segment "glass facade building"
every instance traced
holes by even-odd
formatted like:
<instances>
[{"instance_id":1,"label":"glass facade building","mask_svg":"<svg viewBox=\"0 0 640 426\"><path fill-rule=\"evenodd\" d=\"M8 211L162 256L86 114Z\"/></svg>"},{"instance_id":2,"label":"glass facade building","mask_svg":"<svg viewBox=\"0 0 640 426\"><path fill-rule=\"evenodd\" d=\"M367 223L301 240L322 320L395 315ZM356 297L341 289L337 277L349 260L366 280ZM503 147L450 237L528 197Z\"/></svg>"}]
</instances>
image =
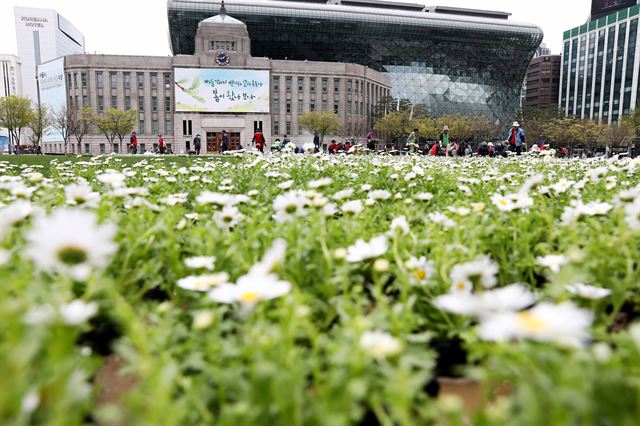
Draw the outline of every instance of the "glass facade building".
<instances>
[{"instance_id":1,"label":"glass facade building","mask_svg":"<svg viewBox=\"0 0 640 426\"><path fill-rule=\"evenodd\" d=\"M638 41L640 5L636 5L615 12L565 32L563 43L559 105L567 115L598 120L605 123L617 123L620 117L629 113L640 103L640 87L639 83L640 61L640 47Z\"/></svg>"},{"instance_id":2,"label":"glass facade building","mask_svg":"<svg viewBox=\"0 0 640 426\"><path fill-rule=\"evenodd\" d=\"M324 0L298 1L237 0L225 5L228 13L246 24L251 38L252 56L280 59L357 63L388 74L392 88L391 95L427 105L435 115L459 112L485 115L506 122L512 120L519 107L519 100L522 83L528 65L543 36L541 30L534 25L509 21L506 13L488 12L375 1L332 1L326 5ZM194 53L194 37L198 22L216 13L221 3L201 0L168 0L168 14L171 44L174 55Z\"/></svg>"}]
</instances>

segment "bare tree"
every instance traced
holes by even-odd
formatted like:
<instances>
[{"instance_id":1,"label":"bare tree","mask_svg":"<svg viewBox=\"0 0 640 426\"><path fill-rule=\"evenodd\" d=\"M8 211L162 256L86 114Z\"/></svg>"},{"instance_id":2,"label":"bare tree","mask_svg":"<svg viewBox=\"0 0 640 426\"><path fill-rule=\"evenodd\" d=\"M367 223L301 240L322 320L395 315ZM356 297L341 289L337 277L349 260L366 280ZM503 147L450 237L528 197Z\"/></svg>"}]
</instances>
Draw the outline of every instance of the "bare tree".
<instances>
[{"instance_id":1,"label":"bare tree","mask_svg":"<svg viewBox=\"0 0 640 426\"><path fill-rule=\"evenodd\" d=\"M48 108L44 104L37 105L33 110L32 118L30 124L33 134L31 138L32 143L35 147L40 145L45 134L49 132L52 126L52 116Z\"/></svg>"},{"instance_id":2,"label":"bare tree","mask_svg":"<svg viewBox=\"0 0 640 426\"><path fill-rule=\"evenodd\" d=\"M20 144L20 139L22 131L24 128L28 127L33 115L29 99L25 98L21 98L14 96L8 96L10 97L0 98L0 127L7 128L11 137L10 140L9 150L11 153L11 139L18 147Z\"/></svg>"},{"instance_id":3,"label":"bare tree","mask_svg":"<svg viewBox=\"0 0 640 426\"><path fill-rule=\"evenodd\" d=\"M72 128L74 124L74 120L75 108L73 107L62 106L61 108L52 112L52 120L51 125L54 129L58 131L62 138L64 143L64 152L66 156L68 153L68 142L72 132Z\"/></svg>"},{"instance_id":4,"label":"bare tree","mask_svg":"<svg viewBox=\"0 0 640 426\"><path fill-rule=\"evenodd\" d=\"M82 151L81 150L81 144L84 137L90 130L93 124L93 115L92 111L89 107L85 107L81 110L73 109L72 122L70 127L71 129L71 133L74 135L78 145L78 152Z\"/></svg>"}]
</instances>

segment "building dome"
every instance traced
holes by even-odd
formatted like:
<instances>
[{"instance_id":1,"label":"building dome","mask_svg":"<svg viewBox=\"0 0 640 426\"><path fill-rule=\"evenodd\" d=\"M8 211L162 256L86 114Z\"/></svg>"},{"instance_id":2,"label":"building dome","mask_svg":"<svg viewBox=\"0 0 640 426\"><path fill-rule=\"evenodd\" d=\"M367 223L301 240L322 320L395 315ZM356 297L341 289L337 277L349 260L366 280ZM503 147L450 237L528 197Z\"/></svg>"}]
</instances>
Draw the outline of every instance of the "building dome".
<instances>
[{"instance_id":1,"label":"building dome","mask_svg":"<svg viewBox=\"0 0 640 426\"><path fill-rule=\"evenodd\" d=\"M246 25L241 21L230 16L226 14L226 9L224 5L224 1L222 1L219 11L218 15L208 18L200 22L200 25L226 25L241 26L246 27Z\"/></svg>"}]
</instances>

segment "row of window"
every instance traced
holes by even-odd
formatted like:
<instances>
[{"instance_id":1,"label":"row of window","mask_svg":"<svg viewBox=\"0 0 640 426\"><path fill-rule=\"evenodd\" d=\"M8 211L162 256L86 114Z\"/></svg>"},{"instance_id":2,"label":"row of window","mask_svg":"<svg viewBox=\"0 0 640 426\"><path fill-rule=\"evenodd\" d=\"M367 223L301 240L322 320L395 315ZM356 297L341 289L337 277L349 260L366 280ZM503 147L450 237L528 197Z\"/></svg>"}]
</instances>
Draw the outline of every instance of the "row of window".
<instances>
[{"instance_id":1,"label":"row of window","mask_svg":"<svg viewBox=\"0 0 640 426\"><path fill-rule=\"evenodd\" d=\"M63 153L64 151L64 144L46 144L44 149L48 152ZM69 143L67 150L73 154L81 154L80 148L77 144ZM103 143L99 143L99 150L100 154L106 154L107 144ZM138 147L138 154L143 154L146 150L146 143L140 143ZM89 154L91 153L90 144L88 143L84 143L83 149L82 153ZM116 153L120 153L120 147L119 143L114 143L111 152ZM158 150L158 144L153 142L153 150L156 151ZM170 150L172 149L172 143L166 143L167 148Z\"/></svg>"},{"instance_id":2,"label":"row of window","mask_svg":"<svg viewBox=\"0 0 640 426\"><path fill-rule=\"evenodd\" d=\"M590 33L565 42L563 52L561 88L561 104L567 114L597 119L603 118L617 123L621 114L630 113L634 81L634 73L638 28L638 18ZM636 106L640 101L640 85L637 85Z\"/></svg>"},{"instance_id":3,"label":"row of window","mask_svg":"<svg viewBox=\"0 0 640 426\"><path fill-rule=\"evenodd\" d=\"M82 95L82 104L80 104L80 97L77 95L70 95L70 103L75 104L76 108L87 106L90 106L88 95ZM97 96L97 108L98 112L103 112L105 108L104 96ZM145 113L145 96L138 96L138 112ZM151 112L158 112L158 97L152 95L151 102ZM164 111L170 113L172 110L171 97L165 97L164 104ZM124 110L127 111L131 109L131 96L124 96ZM116 95L111 96L110 108L118 108L118 100Z\"/></svg>"},{"instance_id":4,"label":"row of window","mask_svg":"<svg viewBox=\"0 0 640 426\"><path fill-rule=\"evenodd\" d=\"M364 93L364 81L360 80L347 79L346 86L347 93L355 92L357 94ZM287 93L291 92L294 77L290 76L284 76L285 86L285 90ZM273 91L278 93L280 90L280 83L281 79L280 76L274 76L272 81ZM329 89L329 82L330 78L321 78L321 89L322 93L328 93ZM317 77L309 77L309 89L311 93L316 93ZM304 92L304 85L306 77L297 77L297 88L298 92ZM338 78L333 78L333 89L334 93L339 93L342 79Z\"/></svg>"},{"instance_id":5,"label":"row of window","mask_svg":"<svg viewBox=\"0 0 640 426\"><path fill-rule=\"evenodd\" d=\"M87 72L67 73L67 84L69 88L79 89L80 87L87 88ZM109 74L110 86L113 89L117 88L118 80L118 72L109 72L95 71L96 81L96 85L98 89L104 88L104 80L105 74ZM153 72L149 74L150 85L151 89L157 89L159 81L159 73ZM128 72L123 72L123 84L125 89L130 89L132 84L132 73ZM139 71L136 75L138 89L144 89L145 85L145 73ZM170 90L172 85L171 82L171 73L163 73L163 81L165 89ZM80 86L79 81L78 76L80 76Z\"/></svg>"},{"instance_id":6,"label":"row of window","mask_svg":"<svg viewBox=\"0 0 640 426\"><path fill-rule=\"evenodd\" d=\"M355 102L349 101L346 106L347 108L347 114L364 114L364 109L363 102ZM275 114L280 114L280 102L275 98L272 108L272 112ZM303 114L304 101L302 99L298 99L297 106L297 114ZM292 105L290 101L285 102L285 110L286 114L292 114ZM336 115L340 113L339 102L336 100L333 104L333 111ZM322 100L321 107L321 111L328 111L328 100ZM315 101L310 101L308 105L311 112L316 111L316 105Z\"/></svg>"}]
</instances>

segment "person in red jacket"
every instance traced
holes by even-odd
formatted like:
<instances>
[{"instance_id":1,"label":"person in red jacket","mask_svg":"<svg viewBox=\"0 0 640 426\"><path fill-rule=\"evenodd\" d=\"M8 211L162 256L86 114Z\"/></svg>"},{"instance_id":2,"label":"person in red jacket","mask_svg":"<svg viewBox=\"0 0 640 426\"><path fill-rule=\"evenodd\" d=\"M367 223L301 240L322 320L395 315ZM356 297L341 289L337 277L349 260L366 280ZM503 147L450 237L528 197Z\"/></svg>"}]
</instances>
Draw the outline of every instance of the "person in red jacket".
<instances>
[{"instance_id":1,"label":"person in red jacket","mask_svg":"<svg viewBox=\"0 0 640 426\"><path fill-rule=\"evenodd\" d=\"M160 154L164 154L166 150L164 140L161 133L157 136L159 137L158 143L159 149Z\"/></svg>"},{"instance_id":2,"label":"person in red jacket","mask_svg":"<svg viewBox=\"0 0 640 426\"><path fill-rule=\"evenodd\" d=\"M137 137L135 132L132 132L130 139L130 143L131 151L132 154L137 154Z\"/></svg>"},{"instance_id":3,"label":"person in red jacket","mask_svg":"<svg viewBox=\"0 0 640 426\"><path fill-rule=\"evenodd\" d=\"M263 153L264 151L264 147L265 141L264 136L260 128L255 133L253 138L252 143L256 143L255 144L256 149Z\"/></svg>"}]
</instances>

